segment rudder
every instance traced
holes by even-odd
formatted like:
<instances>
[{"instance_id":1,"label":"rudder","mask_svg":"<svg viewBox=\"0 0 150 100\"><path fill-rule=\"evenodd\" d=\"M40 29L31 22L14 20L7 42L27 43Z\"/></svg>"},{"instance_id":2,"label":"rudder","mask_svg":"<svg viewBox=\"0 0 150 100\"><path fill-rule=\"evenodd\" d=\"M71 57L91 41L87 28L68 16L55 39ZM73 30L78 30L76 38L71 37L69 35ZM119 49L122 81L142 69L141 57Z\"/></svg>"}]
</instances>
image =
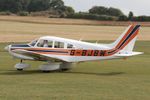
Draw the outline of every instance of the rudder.
<instances>
[{"instance_id":1,"label":"rudder","mask_svg":"<svg viewBox=\"0 0 150 100\"><path fill-rule=\"evenodd\" d=\"M117 50L130 51L132 51L134 47L137 37L138 32L139 34L140 25L130 25L124 32L111 46Z\"/></svg>"}]
</instances>

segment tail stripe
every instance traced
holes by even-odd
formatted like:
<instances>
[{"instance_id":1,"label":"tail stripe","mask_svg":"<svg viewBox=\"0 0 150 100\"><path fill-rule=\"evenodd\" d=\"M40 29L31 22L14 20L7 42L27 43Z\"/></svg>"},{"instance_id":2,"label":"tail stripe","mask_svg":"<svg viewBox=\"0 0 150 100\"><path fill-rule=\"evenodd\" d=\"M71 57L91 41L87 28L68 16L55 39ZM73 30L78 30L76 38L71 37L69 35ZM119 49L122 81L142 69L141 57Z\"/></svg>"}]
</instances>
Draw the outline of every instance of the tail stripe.
<instances>
[{"instance_id":1,"label":"tail stripe","mask_svg":"<svg viewBox=\"0 0 150 100\"><path fill-rule=\"evenodd\" d=\"M128 34L133 30L134 26L132 24L129 29L120 41L116 47L117 48L118 48L120 44L124 41Z\"/></svg>"},{"instance_id":2,"label":"tail stripe","mask_svg":"<svg viewBox=\"0 0 150 100\"><path fill-rule=\"evenodd\" d=\"M115 48L114 48L110 50L109 50L108 54L112 55L113 54L114 54L124 48L134 37L138 34L140 25L132 26L134 25L132 25L127 32L120 41Z\"/></svg>"},{"instance_id":3,"label":"tail stripe","mask_svg":"<svg viewBox=\"0 0 150 100\"><path fill-rule=\"evenodd\" d=\"M134 39L137 34L138 34L139 30L136 30L135 34L132 35L130 39L126 40L128 41L119 49L123 49L127 44L128 46L128 43Z\"/></svg>"},{"instance_id":4,"label":"tail stripe","mask_svg":"<svg viewBox=\"0 0 150 100\"><path fill-rule=\"evenodd\" d=\"M141 25L137 25L127 37L121 44L118 48L119 50L126 42L127 40L128 42L128 38L129 40L131 36L135 34L137 30L140 26Z\"/></svg>"}]
</instances>

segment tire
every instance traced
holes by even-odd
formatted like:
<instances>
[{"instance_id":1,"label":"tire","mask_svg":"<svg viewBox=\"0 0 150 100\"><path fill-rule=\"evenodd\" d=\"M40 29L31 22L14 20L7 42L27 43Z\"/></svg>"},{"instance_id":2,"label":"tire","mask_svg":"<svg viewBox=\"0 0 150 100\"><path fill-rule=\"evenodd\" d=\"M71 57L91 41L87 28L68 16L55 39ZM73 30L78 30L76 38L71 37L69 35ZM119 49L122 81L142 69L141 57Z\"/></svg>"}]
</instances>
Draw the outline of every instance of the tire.
<instances>
[{"instance_id":1,"label":"tire","mask_svg":"<svg viewBox=\"0 0 150 100\"><path fill-rule=\"evenodd\" d=\"M19 71L23 71L23 69L16 69Z\"/></svg>"},{"instance_id":2,"label":"tire","mask_svg":"<svg viewBox=\"0 0 150 100\"><path fill-rule=\"evenodd\" d=\"M47 70L41 72L46 73L50 73L52 71L47 71L49 70L45 71Z\"/></svg>"},{"instance_id":3,"label":"tire","mask_svg":"<svg viewBox=\"0 0 150 100\"><path fill-rule=\"evenodd\" d=\"M71 70L69 69L60 69L61 72L65 72Z\"/></svg>"}]
</instances>

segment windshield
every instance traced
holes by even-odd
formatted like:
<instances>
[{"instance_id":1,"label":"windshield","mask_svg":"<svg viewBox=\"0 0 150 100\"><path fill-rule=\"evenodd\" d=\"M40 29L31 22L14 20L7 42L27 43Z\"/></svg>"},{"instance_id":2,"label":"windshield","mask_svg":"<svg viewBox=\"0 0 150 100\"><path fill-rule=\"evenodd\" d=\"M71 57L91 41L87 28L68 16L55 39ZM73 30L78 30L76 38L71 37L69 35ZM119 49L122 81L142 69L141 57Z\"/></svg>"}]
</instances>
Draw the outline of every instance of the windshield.
<instances>
[{"instance_id":1,"label":"windshield","mask_svg":"<svg viewBox=\"0 0 150 100\"><path fill-rule=\"evenodd\" d=\"M36 45L34 44L36 44L38 40L35 40L30 43L29 44L29 45L34 46Z\"/></svg>"}]
</instances>

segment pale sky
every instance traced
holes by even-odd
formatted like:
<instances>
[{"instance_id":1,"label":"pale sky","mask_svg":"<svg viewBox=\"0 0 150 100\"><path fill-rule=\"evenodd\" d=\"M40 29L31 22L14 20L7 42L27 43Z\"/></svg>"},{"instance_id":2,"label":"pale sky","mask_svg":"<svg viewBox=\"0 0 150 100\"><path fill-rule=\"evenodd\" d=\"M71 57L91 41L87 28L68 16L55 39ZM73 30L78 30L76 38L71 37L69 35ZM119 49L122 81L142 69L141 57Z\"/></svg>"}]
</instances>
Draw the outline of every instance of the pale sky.
<instances>
[{"instance_id":1,"label":"pale sky","mask_svg":"<svg viewBox=\"0 0 150 100\"><path fill-rule=\"evenodd\" d=\"M121 9L123 12L123 13L127 15L130 12L128 11L133 11L134 13L134 15L146 15L150 16L150 1L148 0L63 0L65 3L65 5L73 7L76 11L76 12L81 11L88 11L91 7L96 6L94 5L101 6L112 7Z\"/></svg>"}]
</instances>

